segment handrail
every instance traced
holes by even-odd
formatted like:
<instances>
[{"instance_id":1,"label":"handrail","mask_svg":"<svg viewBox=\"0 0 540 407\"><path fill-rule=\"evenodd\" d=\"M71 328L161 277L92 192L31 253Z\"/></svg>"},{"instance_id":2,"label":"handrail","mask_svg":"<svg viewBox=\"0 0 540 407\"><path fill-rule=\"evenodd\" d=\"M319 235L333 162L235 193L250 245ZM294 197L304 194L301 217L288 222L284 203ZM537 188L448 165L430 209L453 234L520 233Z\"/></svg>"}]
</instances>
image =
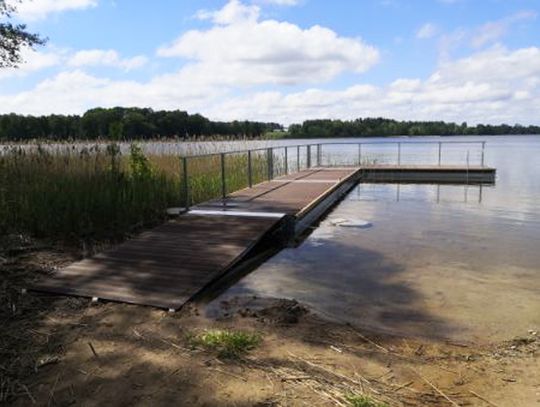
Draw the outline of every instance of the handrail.
<instances>
[{"instance_id":1,"label":"handrail","mask_svg":"<svg viewBox=\"0 0 540 407\"><path fill-rule=\"evenodd\" d=\"M181 155L180 158L199 158L213 156L218 156L222 154L238 154L259 151L264 151L270 149L277 149L292 148L312 146L323 145L366 145L389 144L435 144L433 145L442 144L474 144L485 145L486 141L459 141L455 140L437 141L415 141L375 141L347 142L339 141L341 142L326 141L328 142L311 143L307 142L302 144L280 145L271 145L263 147L259 147L250 149L235 150L191 155Z\"/></svg>"},{"instance_id":2,"label":"handrail","mask_svg":"<svg viewBox=\"0 0 540 407\"><path fill-rule=\"evenodd\" d=\"M301 163L301 148L305 147L305 166L308 169L312 167L312 147L315 147L315 162L317 167L321 166L323 146L334 145L358 145L358 154L356 162L358 166L362 165L362 146L367 145L394 145L397 147L396 154L397 157L396 162L399 167L402 163L402 146L407 145L438 145L438 154L437 156L438 166L442 166L442 158L443 146L451 144L455 145L459 144L464 145L476 144L481 146L481 155L480 157L481 167L485 167L485 141L459 141L455 140L437 141L411 141L407 140L403 141L393 141L339 141L335 142L331 141L325 141L317 143L309 143L285 145L268 146L249 149L227 151L186 156L181 156L182 164L182 174L184 191L185 208L191 207L190 187L190 183L188 171L188 160L193 159L204 158L213 156L220 157L221 195L224 202L227 196L226 155L243 154L247 154L247 185L251 188L253 185L253 173L252 166L253 152L265 151L267 156L267 179L271 181L274 177L274 151L284 149L285 163L285 173L289 173L289 158L288 153L289 149L296 149L296 170L299 171L304 167ZM469 169L469 156L470 150L467 149L466 163Z\"/></svg>"}]
</instances>

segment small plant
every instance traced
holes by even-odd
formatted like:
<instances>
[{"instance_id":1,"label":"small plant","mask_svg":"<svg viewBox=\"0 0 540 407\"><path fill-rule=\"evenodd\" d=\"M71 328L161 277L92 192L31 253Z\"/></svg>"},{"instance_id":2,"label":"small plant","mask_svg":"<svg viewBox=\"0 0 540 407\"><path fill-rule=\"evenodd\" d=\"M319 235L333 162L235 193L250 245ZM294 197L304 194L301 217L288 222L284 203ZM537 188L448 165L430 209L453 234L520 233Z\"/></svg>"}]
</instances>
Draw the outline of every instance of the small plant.
<instances>
[{"instance_id":1,"label":"small plant","mask_svg":"<svg viewBox=\"0 0 540 407\"><path fill-rule=\"evenodd\" d=\"M346 400L351 407L387 407L387 404L378 402L374 400L370 397L366 395L354 394L349 394L345 396Z\"/></svg>"},{"instance_id":2,"label":"small plant","mask_svg":"<svg viewBox=\"0 0 540 407\"><path fill-rule=\"evenodd\" d=\"M198 346L218 352L219 356L231 358L236 358L253 349L261 343L261 336L258 334L238 331L218 330L208 330L191 338L192 345Z\"/></svg>"},{"instance_id":3,"label":"small plant","mask_svg":"<svg viewBox=\"0 0 540 407\"><path fill-rule=\"evenodd\" d=\"M152 175L152 167L150 162L139 145L133 143L130 147L130 152L129 161L131 173L134 177L145 178L150 178Z\"/></svg>"}]
</instances>

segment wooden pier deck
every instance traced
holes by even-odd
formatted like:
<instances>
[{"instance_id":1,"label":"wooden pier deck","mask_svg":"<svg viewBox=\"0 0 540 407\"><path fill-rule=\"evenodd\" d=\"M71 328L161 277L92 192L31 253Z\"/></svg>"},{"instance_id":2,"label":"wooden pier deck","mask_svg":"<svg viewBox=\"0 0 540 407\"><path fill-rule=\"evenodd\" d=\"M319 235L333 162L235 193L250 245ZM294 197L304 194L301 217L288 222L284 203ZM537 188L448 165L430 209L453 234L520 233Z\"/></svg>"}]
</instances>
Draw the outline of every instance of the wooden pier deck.
<instances>
[{"instance_id":1,"label":"wooden pier deck","mask_svg":"<svg viewBox=\"0 0 540 407\"><path fill-rule=\"evenodd\" d=\"M45 279L30 289L38 291L153 306L171 310L177 309L240 263L253 248L265 238L275 244L282 244L278 238L284 234L297 235L308 227L362 178L377 173L377 167L357 168L314 168L283 176L228 195L225 199L210 201L198 205L179 217L129 240L113 249L73 264L56 272L52 277ZM444 167L427 168L386 166L379 169L386 179L391 172L418 174L453 174L464 179L465 169ZM484 174L485 168L469 169L466 174ZM486 173L489 177L495 173L491 168Z\"/></svg>"}]
</instances>

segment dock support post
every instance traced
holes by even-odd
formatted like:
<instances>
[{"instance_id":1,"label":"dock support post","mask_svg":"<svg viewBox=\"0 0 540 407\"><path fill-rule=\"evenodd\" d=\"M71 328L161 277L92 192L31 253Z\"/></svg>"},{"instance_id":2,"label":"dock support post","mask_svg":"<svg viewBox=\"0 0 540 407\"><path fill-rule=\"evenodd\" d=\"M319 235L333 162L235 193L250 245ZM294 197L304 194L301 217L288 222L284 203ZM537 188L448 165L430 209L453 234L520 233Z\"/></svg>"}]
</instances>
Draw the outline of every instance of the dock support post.
<instances>
[{"instance_id":1,"label":"dock support post","mask_svg":"<svg viewBox=\"0 0 540 407\"><path fill-rule=\"evenodd\" d=\"M439 142L438 145L438 165L440 168L441 164L442 150L442 142Z\"/></svg>"},{"instance_id":2,"label":"dock support post","mask_svg":"<svg viewBox=\"0 0 540 407\"><path fill-rule=\"evenodd\" d=\"M222 196L223 201L226 197L226 183L225 164L225 154L223 153L220 154L221 162L221 176Z\"/></svg>"},{"instance_id":3,"label":"dock support post","mask_svg":"<svg viewBox=\"0 0 540 407\"><path fill-rule=\"evenodd\" d=\"M398 166L402 165L401 164L401 144L402 143L398 142L398 156L397 160L398 162Z\"/></svg>"},{"instance_id":4,"label":"dock support post","mask_svg":"<svg viewBox=\"0 0 540 407\"><path fill-rule=\"evenodd\" d=\"M307 145L307 168L310 168L311 166L311 145Z\"/></svg>"},{"instance_id":5,"label":"dock support post","mask_svg":"<svg viewBox=\"0 0 540 407\"><path fill-rule=\"evenodd\" d=\"M285 159L284 166L285 175L288 175L288 148L286 145L285 150L285 156L284 161Z\"/></svg>"},{"instance_id":6,"label":"dock support post","mask_svg":"<svg viewBox=\"0 0 540 407\"><path fill-rule=\"evenodd\" d=\"M248 180L249 188L252 188L253 183L252 174L252 154L251 150L248 150Z\"/></svg>"},{"instance_id":7,"label":"dock support post","mask_svg":"<svg viewBox=\"0 0 540 407\"><path fill-rule=\"evenodd\" d=\"M188 166L187 159L186 157L182 157L182 165L183 177L184 191L184 195L185 199L184 206L186 210L189 210L190 204L189 189Z\"/></svg>"},{"instance_id":8,"label":"dock support post","mask_svg":"<svg viewBox=\"0 0 540 407\"><path fill-rule=\"evenodd\" d=\"M300 145L298 145L297 148L297 170L299 173L300 169Z\"/></svg>"},{"instance_id":9,"label":"dock support post","mask_svg":"<svg viewBox=\"0 0 540 407\"><path fill-rule=\"evenodd\" d=\"M481 160L481 167L484 167L485 163L485 142L482 142Z\"/></svg>"},{"instance_id":10,"label":"dock support post","mask_svg":"<svg viewBox=\"0 0 540 407\"><path fill-rule=\"evenodd\" d=\"M362 160L362 145L360 142L358 145L358 166L361 166Z\"/></svg>"},{"instance_id":11,"label":"dock support post","mask_svg":"<svg viewBox=\"0 0 540 407\"><path fill-rule=\"evenodd\" d=\"M321 144L317 144L317 167L320 167L321 165L321 154L322 146Z\"/></svg>"}]
</instances>

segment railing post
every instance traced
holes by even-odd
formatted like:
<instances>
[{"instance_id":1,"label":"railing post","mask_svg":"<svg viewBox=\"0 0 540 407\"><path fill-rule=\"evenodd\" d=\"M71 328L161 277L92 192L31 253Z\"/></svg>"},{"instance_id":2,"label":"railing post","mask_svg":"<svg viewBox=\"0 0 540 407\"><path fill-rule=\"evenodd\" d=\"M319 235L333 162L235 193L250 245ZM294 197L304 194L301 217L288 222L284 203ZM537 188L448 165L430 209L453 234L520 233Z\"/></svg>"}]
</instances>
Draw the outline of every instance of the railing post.
<instances>
[{"instance_id":1,"label":"railing post","mask_svg":"<svg viewBox=\"0 0 540 407\"><path fill-rule=\"evenodd\" d=\"M485 161L485 144L487 143L483 142L482 143L481 161L481 167L484 167Z\"/></svg>"},{"instance_id":2,"label":"railing post","mask_svg":"<svg viewBox=\"0 0 540 407\"><path fill-rule=\"evenodd\" d=\"M401 144L402 143L398 142L398 166L401 165Z\"/></svg>"},{"instance_id":3,"label":"railing post","mask_svg":"<svg viewBox=\"0 0 540 407\"><path fill-rule=\"evenodd\" d=\"M300 170L300 145L297 145L297 172L301 171Z\"/></svg>"},{"instance_id":4,"label":"railing post","mask_svg":"<svg viewBox=\"0 0 540 407\"><path fill-rule=\"evenodd\" d=\"M184 191L185 201L185 209L188 210L190 206L189 188L188 181L189 183L188 172L188 166L187 159L188 158L184 157L182 158L183 176Z\"/></svg>"},{"instance_id":5,"label":"railing post","mask_svg":"<svg viewBox=\"0 0 540 407\"><path fill-rule=\"evenodd\" d=\"M469 166L470 156L470 152L471 151L467 150L466 159L467 168L466 175L466 185L468 185L469 183ZM464 187L467 188L467 187L467 186ZM466 189L466 193L467 191L467 189Z\"/></svg>"},{"instance_id":6,"label":"railing post","mask_svg":"<svg viewBox=\"0 0 540 407\"><path fill-rule=\"evenodd\" d=\"M317 144L317 167L320 167L321 165L321 154L322 146L321 144Z\"/></svg>"},{"instance_id":7,"label":"railing post","mask_svg":"<svg viewBox=\"0 0 540 407\"><path fill-rule=\"evenodd\" d=\"M441 166L442 150L442 142L439 142L438 145L438 164L439 168Z\"/></svg>"},{"instance_id":8,"label":"railing post","mask_svg":"<svg viewBox=\"0 0 540 407\"><path fill-rule=\"evenodd\" d=\"M284 165L285 175L289 174L288 173L288 148L286 145L285 150L285 161Z\"/></svg>"},{"instance_id":9,"label":"railing post","mask_svg":"<svg viewBox=\"0 0 540 407\"><path fill-rule=\"evenodd\" d=\"M267 150L267 154L268 174L268 180L272 180L273 178L273 148L268 148Z\"/></svg>"},{"instance_id":10,"label":"railing post","mask_svg":"<svg viewBox=\"0 0 540 407\"><path fill-rule=\"evenodd\" d=\"M358 166L361 166L362 162L362 143L358 143Z\"/></svg>"},{"instance_id":11,"label":"railing post","mask_svg":"<svg viewBox=\"0 0 540 407\"><path fill-rule=\"evenodd\" d=\"M251 150L248 150L248 180L249 188L252 188L253 184L252 171L252 154Z\"/></svg>"},{"instance_id":12,"label":"railing post","mask_svg":"<svg viewBox=\"0 0 540 407\"><path fill-rule=\"evenodd\" d=\"M223 153L220 154L221 162L221 177L222 195L222 199L225 199L226 197L226 183L225 164L225 154Z\"/></svg>"},{"instance_id":13,"label":"railing post","mask_svg":"<svg viewBox=\"0 0 540 407\"><path fill-rule=\"evenodd\" d=\"M311 166L311 145L307 145L307 168L310 168Z\"/></svg>"}]
</instances>

